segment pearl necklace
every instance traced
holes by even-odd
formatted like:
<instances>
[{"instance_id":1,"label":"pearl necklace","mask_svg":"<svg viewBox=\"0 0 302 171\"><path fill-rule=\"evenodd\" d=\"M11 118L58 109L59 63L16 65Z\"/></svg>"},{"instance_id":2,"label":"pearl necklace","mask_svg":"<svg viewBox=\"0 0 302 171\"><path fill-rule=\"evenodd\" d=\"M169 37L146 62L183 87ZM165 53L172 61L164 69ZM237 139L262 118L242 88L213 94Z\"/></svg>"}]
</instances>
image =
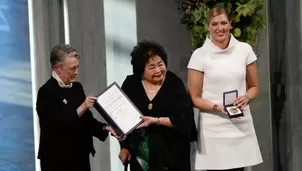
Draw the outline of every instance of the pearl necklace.
<instances>
[{"instance_id":1,"label":"pearl necklace","mask_svg":"<svg viewBox=\"0 0 302 171\"><path fill-rule=\"evenodd\" d=\"M158 92L160 89L163 83L164 79L163 79L158 89L154 91L151 91L147 90L147 88L143 79L142 82L144 89L147 93L154 94L158 93ZM152 110L153 106L154 105L150 102L148 105L148 109L151 110Z\"/></svg>"},{"instance_id":2,"label":"pearl necklace","mask_svg":"<svg viewBox=\"0 0 302 171\"><path fill-rule=\"evenodd\" d=\"M162 84L156 89L158 90L154 90L152 91L148 90L146 85L144 81L142 79L143 86L146 92L152 94L156 94L160 89Z\"/></svg>"}]
</instances>

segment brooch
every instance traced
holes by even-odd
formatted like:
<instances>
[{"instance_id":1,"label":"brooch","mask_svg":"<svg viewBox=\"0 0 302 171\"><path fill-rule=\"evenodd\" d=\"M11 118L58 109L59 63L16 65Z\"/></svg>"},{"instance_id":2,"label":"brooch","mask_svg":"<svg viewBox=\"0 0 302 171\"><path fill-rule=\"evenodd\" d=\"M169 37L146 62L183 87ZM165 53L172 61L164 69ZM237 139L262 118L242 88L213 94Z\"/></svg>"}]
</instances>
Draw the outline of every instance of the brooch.
<instances>
[{"instance_id":1,"label":"brooch","mask_svg":"<svg viewBox=\"0 0 302 171\"><path fill-rule=\"evenodd\" d=\"M148 109L151 110L152 110L153 106L153 104L151 102L148 106Z\"/></svg>"}]
</instances>

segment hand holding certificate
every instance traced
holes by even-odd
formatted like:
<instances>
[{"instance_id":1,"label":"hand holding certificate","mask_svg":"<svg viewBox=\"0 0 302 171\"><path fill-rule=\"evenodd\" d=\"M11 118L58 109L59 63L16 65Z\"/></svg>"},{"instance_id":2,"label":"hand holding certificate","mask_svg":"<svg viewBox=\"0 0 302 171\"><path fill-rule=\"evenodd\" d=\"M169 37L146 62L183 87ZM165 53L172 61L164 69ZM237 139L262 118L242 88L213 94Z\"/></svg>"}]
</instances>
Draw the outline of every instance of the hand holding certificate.
<instances>
[{"instance_id":1,"label":"hand holding certificate","mask_svg":"<svg viewBox=\"0 0 302 171\"><path fill-rule=\"evenodd\" d=\"M111 125L119 136L123 136L129 134L132 130L136 128L143 122L141 118L140 118L142 115L139 111L131 101L124 93L120 88L116 82L114 82L102 92L97 96L97 101L96 99L95 107L97 110L103 117L109 125Z\"/></svg>"}]
</instances>

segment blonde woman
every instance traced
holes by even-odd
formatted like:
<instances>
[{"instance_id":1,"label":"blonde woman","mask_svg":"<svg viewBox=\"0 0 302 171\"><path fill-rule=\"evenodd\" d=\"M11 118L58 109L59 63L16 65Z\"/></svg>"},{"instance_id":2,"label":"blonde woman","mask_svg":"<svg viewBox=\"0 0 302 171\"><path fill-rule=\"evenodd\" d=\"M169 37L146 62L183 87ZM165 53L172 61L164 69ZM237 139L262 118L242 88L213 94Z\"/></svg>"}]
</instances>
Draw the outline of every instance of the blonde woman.
<instances>
[{"instance_id":1,"label":"blonde woman","mask_svg":"<svg viewBox=\"0 0 302 171\"><path fill-rule=\"evenodd\" d=\"M262 162L262 158L253 124L252 116L250 111L249 104L258 94L257 66L256 63L257 58L250 45L246 43L236 40L230 32L231 27L231 22L225 9L221 8L212 8L208 15L208 28L211 34L206 39L204 45L194 51L188 65L188 86L189 92L195 107L200 110L199 128L195 166L195 170L218 170L243 171L244 167L256 165ZM239 97L234 100L233 104L242 109L244 116L237 118L230 118L225 111L223 104L223 93L237 89Z\"/></svg>"}]
</instances>

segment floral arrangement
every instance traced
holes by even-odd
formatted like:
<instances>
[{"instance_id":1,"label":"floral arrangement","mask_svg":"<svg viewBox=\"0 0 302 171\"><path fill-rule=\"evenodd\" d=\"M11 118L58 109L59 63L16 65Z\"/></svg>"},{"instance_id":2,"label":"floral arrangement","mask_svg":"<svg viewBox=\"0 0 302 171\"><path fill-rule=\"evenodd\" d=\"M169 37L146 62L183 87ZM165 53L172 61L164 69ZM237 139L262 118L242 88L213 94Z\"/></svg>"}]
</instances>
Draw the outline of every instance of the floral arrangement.
<instances>
[{"instance_id":1,"label":"floral arrangement","mask_svg":"<svg viewBox=\"0 0 302 171\"><path fill-rule=\"evenodd\" d=\"M190 32L191 36L191 45L193 50L194 50L202 45L205 39L208 34L207 23L206 23L208 11L214 7L221 7L225 8L228 12L231 20L233 29L232 28L231 32L238 40L243 41L248 43L252 46L254 46L256 38L261 29L265 27L266 19L263 14L264 4L265 4L264 0L176 0L179 10L183 12L183 16L181 20L182 24L186 24L187 28Z\"/></svg>"}]
</instances>

